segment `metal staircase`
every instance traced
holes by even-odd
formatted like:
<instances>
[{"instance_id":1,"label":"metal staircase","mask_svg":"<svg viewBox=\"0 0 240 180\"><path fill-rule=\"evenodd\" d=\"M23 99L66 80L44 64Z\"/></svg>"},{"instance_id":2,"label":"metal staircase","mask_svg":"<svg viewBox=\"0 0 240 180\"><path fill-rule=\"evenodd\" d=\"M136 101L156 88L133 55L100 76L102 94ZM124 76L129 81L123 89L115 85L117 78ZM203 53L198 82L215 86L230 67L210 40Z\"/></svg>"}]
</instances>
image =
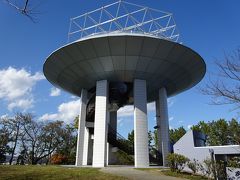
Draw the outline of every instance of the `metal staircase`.
<instances>
[{"instance_id":1,"label":"metal staircase","mask_svg":"<svg viewBox=\"0 0 240 180\"><path fill-rule=\"evenodd\" d=\"M118 148L123 151L129 155L134 155L134 147L132 143L116 131L109 125L108 126L108 135L107 139L109 143L113 146ZM92 122L94 122L95 106L95 95L92 95L89 100L89 101L87 105L87 121ZM155 148L152 148L151 151L153 154L151 153L149 153L149 160L150 164L159 165L161 165L162 164L161 155ZM94 131L93 128L90 128L90 132L93 134ZM155 155L153 155L154 153Z\"/></svg>"}]
</instances>

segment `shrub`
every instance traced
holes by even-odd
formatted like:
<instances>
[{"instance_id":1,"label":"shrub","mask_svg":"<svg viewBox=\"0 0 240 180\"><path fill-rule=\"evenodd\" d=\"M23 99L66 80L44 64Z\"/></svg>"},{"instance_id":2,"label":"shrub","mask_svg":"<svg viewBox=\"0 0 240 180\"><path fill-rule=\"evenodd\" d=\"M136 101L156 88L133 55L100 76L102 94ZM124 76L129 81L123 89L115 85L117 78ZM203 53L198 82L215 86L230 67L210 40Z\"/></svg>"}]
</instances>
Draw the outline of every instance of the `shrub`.
<instances>
[{"instance_id":1,"label":"shrub","mask_svg":"<svg viewBox=\"0 0 240 180\"><path fill-rule=\"evenodd\" d=\"M189 161L187 164L190 169L191 169L194 174L196 173L198 169L198 165L197 160L194 159L193 161Z\"/></svg>"},{"instance_id":2,"label":"shrub","mask_svg":"<svg viewBox=\"0 0 240 180\"><path fill-rule=\"evenodd\" d=\"M169 167L170 167L171 171L174 171L181 172L185 166L185 165L189 160L188 158L184 156L179 154L171 153L172 154L168 154L167 159Z\"/></svg>"},{"instance_id":3,"label":"shrub","mask_svg":"<svg viewBox=\"0 0 240 180\"><path fill-rule=\"evenodd\" d=\"M122 150L118 150L116 153L117 158L119 162L118 163L122 165L133 165L134 163L134 158L130 155L129 155L123 151Z\"/></svg>"},{"instance_id":4,"label":"shrub","mask_svg":"<svg viewBox=\"0 0 240 180\"><path fill-rule=\"evenodd\" d=\"M205 175L209 176L207 177L212 177L215 171L215 167L211 159L207 158L209 159L206 159L203 161L205 166L204 170L205 172L204 171Z\"/></svg>"},{"instance_id":5,"label":"shrub","mask_svg":"<svg viewBox=\"0 0 240 180\"><path fill-rule=\"evenodd\" d=\"M235 157L233 158L228 160L227 165L228 167L239 168L240 168L240 157Z\"/></svg>"},{"instance_id":6,"label":"shrub","mask_svg":"<svg viewBox=\"0 0 240 180\"><path fill-rule=\"evenodd\" d=\"M61 154L56 154L58 153L54 154L53 154L50 161L51 161L51 164L65 164L66 160L67 162L67 157Z\"/></svg>"},{"instance_id":7,"label":"shrub","mask_svg":"<svg viewBox=\"0 0 240 180\"><path fill-rule=\"evenodd\" d=\"M219 179L227 179L226 169L225 166L226 164L221 160L213 161L209 158L204 160L204 168L202 170L203 173L210 178L213 178L215 176Z\"/></svg>"}]
</instances>

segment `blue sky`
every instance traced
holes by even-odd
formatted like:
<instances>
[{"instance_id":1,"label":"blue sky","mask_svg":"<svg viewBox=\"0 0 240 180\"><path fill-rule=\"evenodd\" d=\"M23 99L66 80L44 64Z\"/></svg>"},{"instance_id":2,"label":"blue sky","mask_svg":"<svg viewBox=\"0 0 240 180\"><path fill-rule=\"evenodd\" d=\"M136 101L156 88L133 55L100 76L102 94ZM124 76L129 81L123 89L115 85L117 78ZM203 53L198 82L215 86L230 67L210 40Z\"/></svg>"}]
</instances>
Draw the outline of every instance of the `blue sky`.
<instances>
[{"instance_id":1,"label":"blue sky","mask_svg":"<svg viewBox=\"0 0 240 180\"><path fill-rule=\"evenodd\" d=\"M53 51L66 43L69 24L69 19L84 13L115 1L109 0L104 0L98 1L94 0L82 1L84 0L61 1L53 0L49 1L45 0L40 3L37 9L40 13L37 17L37 23L30 22L30 20L2 2L0 5L0 109L0 117L6 114L11 115L15 112L20 111L31 112L35 114L37 119L59 119L68 122L78 113L78 99L65 92L56 90L42 75L42 66L47 56ZM240 1L236 0L229 1L205 0L198 1L182 0L164 0L160 1L154 0L128 0L131 2L173 13L176 22L181 35L181 40L183 44L190 47L201 55L206 63L208 72L215 72L214 60L223 58L225 52L229 53L239 47L240 38L239 34L240 30L240 24L239 20L240 14ZM195 87L174 97L169 100L169 107L170 127L175 128L181 126L187 127L196 123L201 120L207 121L222 118L230 119L237 116L237 111L231 112L232 106L217 106L209 105L210 99L209 97L201 95ZM133 117L131 114L131 108L125 108L119 116L119 132L126 136L129 131L133 128ZM149 122L149 130L155 125L155 118L154 105L150 103L148 112ZM208 79L208 73L199 85L203 85Z\"/></svg>"}]
</instances>

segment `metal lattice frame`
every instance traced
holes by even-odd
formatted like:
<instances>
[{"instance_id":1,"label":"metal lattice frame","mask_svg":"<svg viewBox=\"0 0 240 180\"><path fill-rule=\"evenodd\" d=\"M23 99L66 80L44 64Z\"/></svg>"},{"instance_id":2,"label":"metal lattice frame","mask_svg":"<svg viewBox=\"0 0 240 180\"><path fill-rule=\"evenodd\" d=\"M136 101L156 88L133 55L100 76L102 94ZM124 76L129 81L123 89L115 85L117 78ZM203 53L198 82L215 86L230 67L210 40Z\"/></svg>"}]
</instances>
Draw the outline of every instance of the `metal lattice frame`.
<instances>
[{"instance_id":1,"label":"metal lattice frame","mask_svg":"<svg viewBox=\"0 0 240 180\"><path fill-rule=\"evenodd\" d=\"M68 36L68 43L85 37L92 36L97 34L116 33L124 32L133 33L140 33L155 36L162 39L166 39L175 42L179 41L179 35L173 15L170 13L138 5L121 0L120 1L113 3L95 10L76 17L70 19L70 26Z\"/></svg>"}]
</instances>

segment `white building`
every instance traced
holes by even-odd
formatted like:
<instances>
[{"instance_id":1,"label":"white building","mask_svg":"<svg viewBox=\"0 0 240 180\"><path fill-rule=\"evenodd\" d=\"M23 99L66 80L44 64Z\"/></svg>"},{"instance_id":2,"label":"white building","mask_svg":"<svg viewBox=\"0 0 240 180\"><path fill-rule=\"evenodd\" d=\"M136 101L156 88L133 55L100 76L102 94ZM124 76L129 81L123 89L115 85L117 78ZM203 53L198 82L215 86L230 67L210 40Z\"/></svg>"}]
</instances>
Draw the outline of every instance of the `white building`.
<instances>
[{"instance_id":1,"label":"white building","mask_svg":"<svg viewBox=\"0 0 240 180\"><path fill-rule=\"evenodd\" d=\"M215 146L205 146L205 141L206 139L203 134L190 130L181 138L173 145L174 153L180 154L185 156L189 158L191 160L195 159L199 161L199 162L203 162L206 159L211 159L211 153L213 153L216 160L222 160L226 159L227 156L233 156L237 155L240 156L240 145L235 145Z\"/></svg>"}]
</instances>

